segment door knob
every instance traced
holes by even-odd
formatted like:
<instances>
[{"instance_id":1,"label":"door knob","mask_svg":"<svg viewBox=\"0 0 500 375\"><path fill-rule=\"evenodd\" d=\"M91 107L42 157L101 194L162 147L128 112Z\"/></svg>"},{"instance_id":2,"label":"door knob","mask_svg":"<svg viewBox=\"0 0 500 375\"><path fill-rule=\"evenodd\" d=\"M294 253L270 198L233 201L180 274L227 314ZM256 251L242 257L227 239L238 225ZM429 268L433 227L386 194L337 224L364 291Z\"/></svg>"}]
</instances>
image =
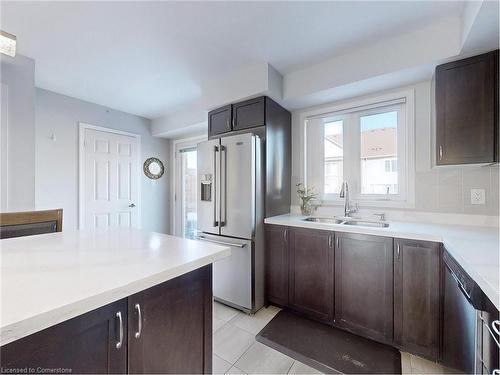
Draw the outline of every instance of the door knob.
<instances>
[{"instance_id":1,"label":"door knob","mask_svg":"<svg viewBox=\"0 0 500 375\"><path fill-rule=\"evenodd\" d=\"M130 208L134 208L135 206L134 202L133 204L132 202L129 206Z\"/></svg>"}]
</instances>

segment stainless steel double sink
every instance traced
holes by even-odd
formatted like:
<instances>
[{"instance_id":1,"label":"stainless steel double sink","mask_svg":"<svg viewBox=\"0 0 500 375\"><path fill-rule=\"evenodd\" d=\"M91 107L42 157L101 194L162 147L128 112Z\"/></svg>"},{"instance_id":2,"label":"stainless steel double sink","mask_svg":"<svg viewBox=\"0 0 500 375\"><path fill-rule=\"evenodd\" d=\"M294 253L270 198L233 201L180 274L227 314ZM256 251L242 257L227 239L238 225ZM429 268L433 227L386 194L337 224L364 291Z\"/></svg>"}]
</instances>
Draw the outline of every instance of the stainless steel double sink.
<instances>
[{"instance_id":1,"label":"stainless steel double sink","mask_svg":"<svg viewBox=\"0 0 500 375\"><path fill-rule=\"evenodd\" d=\"M375 227L380 228L385 228L389 227L389 223L385 221L381 221L365 219L361 219L345 217L335 217L331 218L315 217L307 217L302 221L313 222L331 224L335 224L355 226Z\"/></svg>"}]
</instances>

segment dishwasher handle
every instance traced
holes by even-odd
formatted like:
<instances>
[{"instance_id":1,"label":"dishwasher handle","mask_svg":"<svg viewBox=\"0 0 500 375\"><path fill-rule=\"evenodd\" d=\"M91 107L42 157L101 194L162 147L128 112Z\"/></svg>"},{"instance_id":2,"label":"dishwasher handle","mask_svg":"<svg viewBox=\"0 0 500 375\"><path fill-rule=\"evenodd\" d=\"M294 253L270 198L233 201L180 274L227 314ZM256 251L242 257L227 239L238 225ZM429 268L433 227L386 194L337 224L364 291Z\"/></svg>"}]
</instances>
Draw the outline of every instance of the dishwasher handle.
<instances>
[{"instance_id":1,"label":"dishwasher handle","mask_svg":"<svg viewBox=\"0 0 500 375\"><path fill-rule=\"evenodd\" d=\"M460 280L454 271L446 264L446 266L451 275L456 282L459 288L467 299L467 300L472 301L472 297L467 291L464 285Z\"/></svg>"}]
</instances>

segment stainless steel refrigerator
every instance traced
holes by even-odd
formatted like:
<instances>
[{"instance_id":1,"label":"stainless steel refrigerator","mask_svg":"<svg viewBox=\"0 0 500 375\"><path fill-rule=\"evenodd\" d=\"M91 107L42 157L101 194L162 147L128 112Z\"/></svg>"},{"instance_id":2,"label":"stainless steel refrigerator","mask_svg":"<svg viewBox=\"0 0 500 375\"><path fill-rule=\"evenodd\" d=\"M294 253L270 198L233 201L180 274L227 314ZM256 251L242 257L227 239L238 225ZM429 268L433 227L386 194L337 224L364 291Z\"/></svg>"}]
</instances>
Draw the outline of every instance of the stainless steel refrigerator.
<instances>
[{"instance_id":1,"label":"stainless steel refrigerator","mask_svg":"<svg viewBox=\"0 0 500 375\"><path fill-rule=\"evenodd\" d=\"M247 133L200 142L197 149L197 168L199 188L197 206L197 227L199 240L231 246L231 256L215 263L213 267L213 292L216 300L247 312L254 312L264 305L264 269L263 210L264 206L263 181L263 148L261 139L257 134Z\"/></svg>"}]
</instances>

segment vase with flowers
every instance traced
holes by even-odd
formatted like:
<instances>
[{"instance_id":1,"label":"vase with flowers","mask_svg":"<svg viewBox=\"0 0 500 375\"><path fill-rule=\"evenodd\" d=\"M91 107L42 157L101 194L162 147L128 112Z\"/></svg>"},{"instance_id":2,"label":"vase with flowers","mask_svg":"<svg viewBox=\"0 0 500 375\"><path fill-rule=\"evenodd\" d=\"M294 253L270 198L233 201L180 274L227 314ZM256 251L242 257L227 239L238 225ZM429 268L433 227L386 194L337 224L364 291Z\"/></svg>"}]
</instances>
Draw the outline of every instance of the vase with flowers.
<instances>
[{"instance_id":1,"label":"vase with flowers","mask_svg":"<svg viewBox=\"0 0 500 375\"><path fill-rule=\"evenodd\" d=\"M317 208L320 204L313 204L316 200L318 195L314 191L314 187L306 188L301 182L296 185L298 195L301 201L301 205L300 206L302 215L311 215Z\"/></svg>"}]
</instances>

